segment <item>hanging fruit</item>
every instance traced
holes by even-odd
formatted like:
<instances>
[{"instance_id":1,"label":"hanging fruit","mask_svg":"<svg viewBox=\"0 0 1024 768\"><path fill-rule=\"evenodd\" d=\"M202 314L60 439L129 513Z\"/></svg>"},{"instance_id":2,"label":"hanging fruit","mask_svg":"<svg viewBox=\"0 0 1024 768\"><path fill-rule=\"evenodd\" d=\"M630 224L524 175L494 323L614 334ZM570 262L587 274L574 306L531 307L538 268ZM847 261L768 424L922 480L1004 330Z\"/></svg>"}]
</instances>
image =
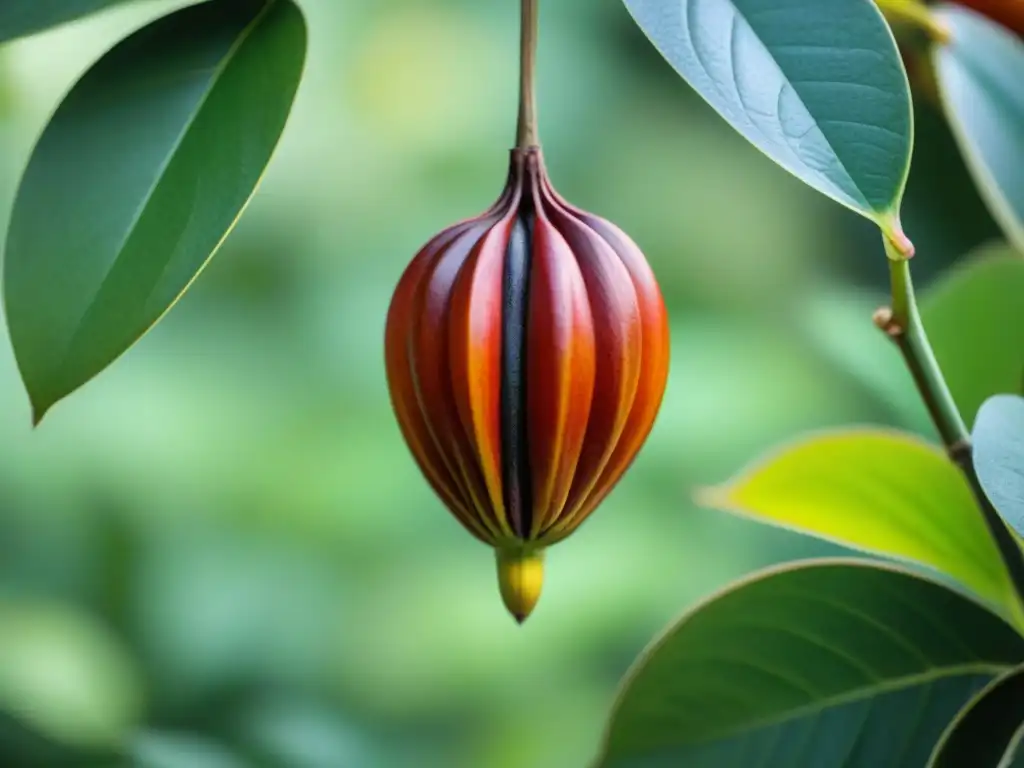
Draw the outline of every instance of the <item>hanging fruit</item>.
<instances>
[{"instance_id":1,"label":"hanging fruit","mask_svg":"<svg viewBox=\"0 0 1024 768\"><path fill-rule=\"evenodd\" d=\"M955 0L958 4L968 7L991 18L1019 35L1024 36L1024 0Z\"/></svg>"},{"instance_id":2,"label":"hanging fruit","mask_svg":"<svg viewBox=\"0 0 1024 768\"><path fill-rule=\"evenodd\" d=\"M407 267L392 298L386 326L386 368L392 404L404 437L428 483L465 529L496 550L500 593L508 610L520 623L530 614L541 592L544 549L572 534L610 492L643 446L659 410L668 375L669 329L662 295L647 261L633 241L612 223L569 204L551 185L537 138L533 89L533 64L537 24L536 0L523 0L520 109L517 147L512 150L506 185L498 201L482 215L452 225L427 242Z\"/></svg>"}]
</instances>

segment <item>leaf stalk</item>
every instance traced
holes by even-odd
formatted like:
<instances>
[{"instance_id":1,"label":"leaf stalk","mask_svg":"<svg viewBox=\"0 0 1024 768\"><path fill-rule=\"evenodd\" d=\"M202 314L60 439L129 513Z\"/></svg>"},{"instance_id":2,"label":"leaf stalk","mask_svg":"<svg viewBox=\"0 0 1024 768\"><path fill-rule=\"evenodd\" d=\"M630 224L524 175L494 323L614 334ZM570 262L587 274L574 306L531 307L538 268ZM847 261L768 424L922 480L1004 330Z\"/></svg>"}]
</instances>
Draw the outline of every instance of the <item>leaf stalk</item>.
<instances>
[{"instance_id":1,"label":"leaf stalk","mask_svg":"<svg viewBox=\"0 0 1024 768\"><path fill-rule=\"evenodd\" d=\"M913 247L899 229L883 235L890 268L891 290L891 306L875 312L875 323L895 343L903 358L950 458L963 472L978 503L987 527L996 543L1014 585L1018 599L1015 619L1019 625L1024 621L1024 553L982 489L974 465L969 431L961 415L930 344L918 309L909 265Z\"/></svg>"}]
</instances>

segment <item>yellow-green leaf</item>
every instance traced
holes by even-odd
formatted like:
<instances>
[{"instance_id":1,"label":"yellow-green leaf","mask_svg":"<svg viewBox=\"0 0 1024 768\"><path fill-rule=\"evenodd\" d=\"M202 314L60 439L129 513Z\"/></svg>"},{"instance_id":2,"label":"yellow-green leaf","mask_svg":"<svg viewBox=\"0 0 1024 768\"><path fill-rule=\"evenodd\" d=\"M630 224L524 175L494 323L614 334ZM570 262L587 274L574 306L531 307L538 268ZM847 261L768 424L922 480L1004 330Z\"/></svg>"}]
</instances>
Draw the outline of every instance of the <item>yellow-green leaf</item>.
<instances>
[{"instance_id":1,"label":"yellow-green leaf","mask_svg":"<svg viewBox=\"0 0 1024 768\"><path fill-rule=\"evenodd\" d=\"M1024 626L1024 617L1008 573L962 473L936 447L899 432L861 429L815 435L791 444L746 469L728 483L700 492L700 501L706 505L868 552L923 565L948 575Z\"/></svg>"}]
</instances>

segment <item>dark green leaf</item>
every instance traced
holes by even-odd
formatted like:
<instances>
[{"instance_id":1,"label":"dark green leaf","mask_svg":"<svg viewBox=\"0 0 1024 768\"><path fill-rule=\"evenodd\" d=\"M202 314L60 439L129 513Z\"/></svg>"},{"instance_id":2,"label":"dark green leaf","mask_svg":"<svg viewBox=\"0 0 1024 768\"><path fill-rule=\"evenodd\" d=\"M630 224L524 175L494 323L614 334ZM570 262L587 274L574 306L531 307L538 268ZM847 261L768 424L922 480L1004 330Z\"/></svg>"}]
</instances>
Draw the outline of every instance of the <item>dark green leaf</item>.
<instances>
[{"instance_id":1,"label":"dark green leaf","mask_svg":"<svg viewBox=\"0 0 1024 768\"><path fill-rule=\"evenodd\" d=\"M964 419L971 425L983 402L995 394L1024 391L1024 257L1005 246L998 245L986 248L967 258L923 295L921 303L922 318L937 358Z\"/></svg>"},{"instance_id":2,"label":"dark green leaf","mask_svg":"<svg viewBox=\"0 0 1024 768\"><path fill-rule=\"evenodd\" d=\"M838 559L805 562L763 572L730 587L686 615L642 656L625 683L610 721L601 766L714 768L753 765L763 768L901 768L924 765L938 737L962 705L987 682L1024 659L1024 639L993 613L941 584L900 569L862 561Z\"/></svg>"},{"instance_id":3,"label":"dark green leaf","mask_svg":"<svg viewBox=\"0 0 1024 768\"><path fill-rule=\"evenodd\" d=\"M291 0L215 0L178 11L140 30L103 57L70 92L47 127L33 153L17 195L7 243L4 291L8 321L17 360L38 421L49 407L100 372L156 323L182 294L232 228L253 193L284 128L305 62L306 32L301 13Z\"/></svg>"},{"instance_id":4,"label":"dark green leaf","mask_svg":"<svg viewBox=\"0 0 1024 768\"><path fill-rule=\"evenodd\" d=\"M776 0L624 0L631 14L664 57L725 119L759 149L815 189L888 227L897 213L909 166L913 133L909 90L903 65L888 26L871 0L802 0L780 3Z\"/></svg>"},{"instance_id":5,"label":"dark green leaf","mask_svg":"<svg viewBox=\"0 0 1024 768\"><path fill-rule=\"evenodd\" d=\"M937 10L937 17L951 30L951 42L935 46L934 57L937 81L947 117L984 200L1010 240L1020 248L1024 246L1024 139L1024 41L1001 25L976 12L959 6L950 5Z\"/></svg>"},{"instance_id":6,"label":"dark green leaf","mask_svg":"<svg viewBox=\"0 0 1024 768\"><path fill-rule=\"evenodd\" d=\"M1018 668L991 683L973 698L945 732L934 752L928 768L1008 768L1018 745L1018 734L1024 726L1024 668Z\"/></svg>"},{"instance_id":7,"label":"dark green leaf","mask_svg":"<svg viewBox=\"0 0 1024 768\"><path fill-rule=\"evenodd\" d=\"M979 480L987 496L1006 523L1020 535L1024 537L1024 398L1013 395L997 395L987 401L980 410L973 430L974 460Z\"/></svg>"},{"instance_id":8,"label":"dark green leaf","mask_svg":"<svg viewBox=\"0 0 1024 768\"><path fill-rule=\"evenodd\" d=\"M4 0L0 5L0 42L40 31L81 17L128 0Z\"/></svg>"}]
</instances>

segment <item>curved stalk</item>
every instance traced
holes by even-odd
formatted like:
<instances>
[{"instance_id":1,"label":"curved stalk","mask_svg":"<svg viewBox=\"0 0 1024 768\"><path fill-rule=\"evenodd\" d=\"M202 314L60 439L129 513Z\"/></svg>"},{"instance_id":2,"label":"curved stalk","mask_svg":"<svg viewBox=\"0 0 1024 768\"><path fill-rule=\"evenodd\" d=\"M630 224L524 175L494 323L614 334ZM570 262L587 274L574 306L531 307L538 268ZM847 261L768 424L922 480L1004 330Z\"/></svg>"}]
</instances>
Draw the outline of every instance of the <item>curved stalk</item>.
<instances>
[{"instance_id":1,"label":"curved stalk","mask_svg":"<svg viewBox=\"0 0 1024 768\"><path fill-rule=\"evenodd\" d=\"M919 315L909 267L909 260L905 258L889 258L892 293L892 309L880 319L880 326L897 343L934 424L948 450L962 443L969 443L969 433L938 364Z\"/></svg>"},{"instance_id":2,"label":"curved stalk","mask_svg":"<svg viewBox=\"0 0 1024 768\"><path fill-rule=\"evenodd\" d=\"M901 242L896 243L888 236L883 236L889 261L892 294L891 307L879 310L874 321L894 342L900 351L950 458L963 472L978 503L987 527L996 543L1016 590L1018 599L1014 618L1019 625L1024 625L1024 552L1002 520L982 489L974 466L970 434L950 391L926 334L917 306L909 265L909 256L914 250L900 231Z\"/></svg>"}]
</instances>

